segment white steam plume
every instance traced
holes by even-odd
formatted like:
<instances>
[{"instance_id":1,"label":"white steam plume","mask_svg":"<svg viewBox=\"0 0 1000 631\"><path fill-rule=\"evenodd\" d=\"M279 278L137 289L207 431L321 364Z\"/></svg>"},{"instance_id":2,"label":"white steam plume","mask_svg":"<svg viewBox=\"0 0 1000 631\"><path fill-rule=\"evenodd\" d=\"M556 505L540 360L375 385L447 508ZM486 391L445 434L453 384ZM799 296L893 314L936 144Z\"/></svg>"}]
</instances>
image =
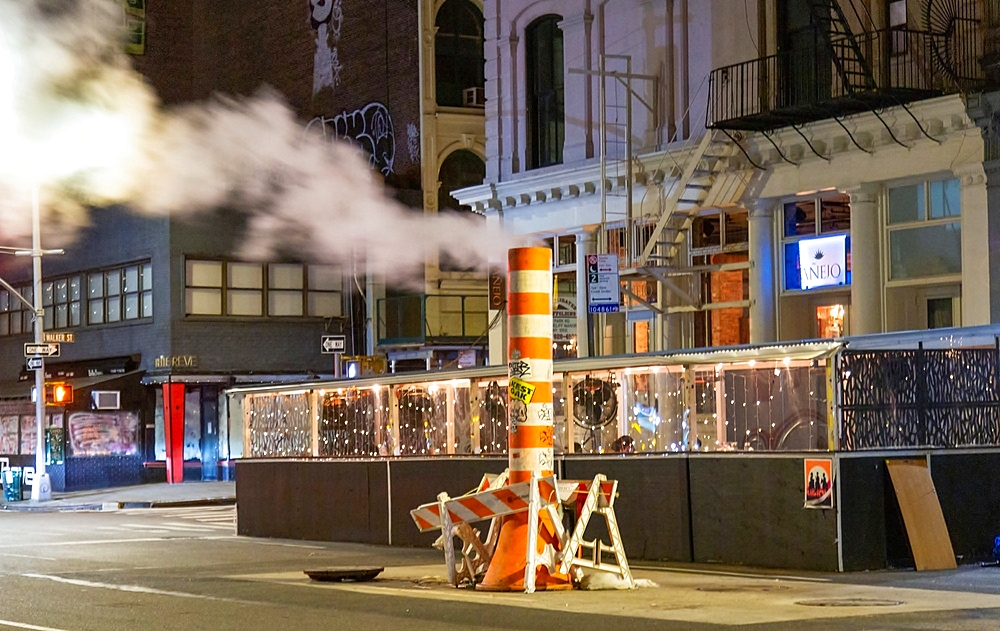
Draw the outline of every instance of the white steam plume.
<instances>
[{"instance_id":1,"label":"white steam plume","mask_svg":"<svg viewBox=\"0 0 1000 631\"><path fill-rule=\"evenodd\" d=\"M378 175L351 145L307 136L279 95L265 91L250 99L215 98L207 104L162 112L152 91L132 69L121 49L121 9L117 0L0 0L0 241L22 238L29 233L30 189L34 183L43 187L46 230L68 234L87 221L87 207L121 202L142 213L184 215L225 207L245 212L248 219L243 256L264 260L280 249L341 265L362 257L373 271L399 283L419 281L427 256L440 250L462 266L483 268L490 258L501 260L508 238L487 232L483 222L454 215L429 216L407 209L388 197Z\"/></svg>"}]
</instances>

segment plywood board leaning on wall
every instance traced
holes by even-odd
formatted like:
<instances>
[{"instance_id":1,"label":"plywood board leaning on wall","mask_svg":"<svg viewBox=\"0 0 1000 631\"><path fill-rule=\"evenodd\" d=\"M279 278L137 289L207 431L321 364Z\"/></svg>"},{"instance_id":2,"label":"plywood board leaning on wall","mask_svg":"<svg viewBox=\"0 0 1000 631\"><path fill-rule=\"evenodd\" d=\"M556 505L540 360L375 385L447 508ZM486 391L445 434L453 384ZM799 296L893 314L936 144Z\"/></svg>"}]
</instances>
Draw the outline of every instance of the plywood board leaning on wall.
<instances>
[{"instance_id":1,"label":"plywood board leaning on wall","mask_svg":"<svg viewBox=\"0 0 1000 631\"><path fill-rule=\"evenodd\" d=\"M898 501L917 570L932 570L955 569L957 566L953 549L938 497L925 459L888 459L886 463Z\"/></svg>"}]
</instances>

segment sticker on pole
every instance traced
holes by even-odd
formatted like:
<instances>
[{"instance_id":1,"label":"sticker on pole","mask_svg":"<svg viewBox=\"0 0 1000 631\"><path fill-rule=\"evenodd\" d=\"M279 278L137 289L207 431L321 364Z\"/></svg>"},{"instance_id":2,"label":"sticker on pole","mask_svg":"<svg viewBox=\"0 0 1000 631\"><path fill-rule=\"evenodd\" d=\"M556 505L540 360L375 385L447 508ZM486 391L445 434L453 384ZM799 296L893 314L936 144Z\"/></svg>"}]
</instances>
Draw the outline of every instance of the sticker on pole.
<instances>
[{"instance_id":1,"label":"sticker on pole","mask_svg":"<svg viewBox=\"0 0 1000 631\"><path fill-rule=\"evenodd\" d=\"M517 378L510 378L508 390L511 399L520 401L526 405L529 404L533 396L536 386Z\"/></svg>"}]
</instances>

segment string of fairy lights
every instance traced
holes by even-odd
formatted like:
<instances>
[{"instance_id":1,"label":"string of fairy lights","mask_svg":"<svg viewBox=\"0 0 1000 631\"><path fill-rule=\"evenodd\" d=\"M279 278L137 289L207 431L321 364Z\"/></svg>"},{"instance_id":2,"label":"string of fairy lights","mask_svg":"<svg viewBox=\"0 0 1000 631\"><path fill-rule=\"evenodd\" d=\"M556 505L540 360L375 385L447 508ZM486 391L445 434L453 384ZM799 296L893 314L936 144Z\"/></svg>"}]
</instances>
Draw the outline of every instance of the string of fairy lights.
<instances>
[{"instance_id":1,"label":"string of fairy lights","mask_svg":"<svg viewBox=\"0 0 1000 631\"><path fill-rule=\"evenodd\" d=\"M285 457L306 456L311 454L312 438L312 423L308 393L282 393L280 394L249 394L244 401L244 412L246 417L251 457Z\"/></svg>"},{"instance_id":2,"label":"string of fairy lights","mask_svg":"<svg viewBox=\"0 0 1000 631\"><path fill-rule=\"evenodd\" d=\"M722 450L823 449L827 448L825 367L814 363L758 362L750 361L741 366L700 367L692 372L694 393L685 394L692 377L682 370L653 367L575 374L568 380L571 392L567 393L561 380L553 382L554 417L557 453L653 453ZM298 457L314 455L332 458L504 454L507 450L507 387L502 381L453 381L384 386L348 387L315 392L315 443L309 392L248 393L243 401L250 455L257 457Z\"/></svg>"}]
</instances>

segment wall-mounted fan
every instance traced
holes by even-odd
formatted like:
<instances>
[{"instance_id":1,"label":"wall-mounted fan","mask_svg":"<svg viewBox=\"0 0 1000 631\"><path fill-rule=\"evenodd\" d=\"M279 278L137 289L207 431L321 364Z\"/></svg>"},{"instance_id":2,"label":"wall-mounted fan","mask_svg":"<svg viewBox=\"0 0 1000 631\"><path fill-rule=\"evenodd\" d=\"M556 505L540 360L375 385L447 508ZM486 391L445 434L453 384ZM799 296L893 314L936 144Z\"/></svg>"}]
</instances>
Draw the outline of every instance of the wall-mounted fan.
<instances>
[{"instance_id":1,"label":"wall-mounted fan","mask_svg":"<svg viewBox=\"0 0 1000 631\"><path fill-rule=\"evenodd\" d=\"M574 385L572 389L573 399L573 412L574 422L579 426L587 430L587 437L584 442L590 442L594 451L599 451L600 430L617 418L618 405L617 390L618 385L612 381L608 381L588 376L582 381Z\"/></svg>"},{"instance_id":2,"label":"wall-mounted fan","mask_svg":"<svg viewBox=\"0 0 1000 631\"><path fill-rule=\"evenodd\" d=\"M964 92L972 88L974 83L975 64L979 62L977 58L977 29L979 21L977 0L924 0L924 26L931 35L932 62L937 69L953 82L958 89Z\"/></svg>"}]
</instances>

